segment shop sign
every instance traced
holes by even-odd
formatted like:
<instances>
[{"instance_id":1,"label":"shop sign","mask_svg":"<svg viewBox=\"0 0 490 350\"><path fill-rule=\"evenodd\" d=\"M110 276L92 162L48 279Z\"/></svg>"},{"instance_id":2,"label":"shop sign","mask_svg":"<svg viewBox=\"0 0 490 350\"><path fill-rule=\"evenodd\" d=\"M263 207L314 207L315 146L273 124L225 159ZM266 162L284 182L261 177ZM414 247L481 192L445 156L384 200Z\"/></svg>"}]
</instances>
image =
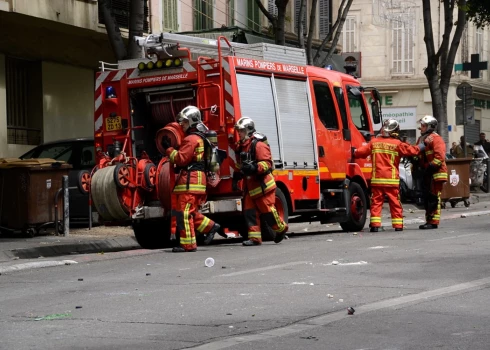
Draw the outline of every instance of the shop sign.
<instances>
[{"instance_id":1,"label":"shop sign","mask_svg":"<svg viewBox=\"0 0 490 350\"><path fill-rule=\"evenodd\" d=\"M391 119L395 119L399 122L401 130L413 130L417 128L417 116L416 107L386 107L382 109L382 116L383 120Z\"/></svg>"}]
</instances>

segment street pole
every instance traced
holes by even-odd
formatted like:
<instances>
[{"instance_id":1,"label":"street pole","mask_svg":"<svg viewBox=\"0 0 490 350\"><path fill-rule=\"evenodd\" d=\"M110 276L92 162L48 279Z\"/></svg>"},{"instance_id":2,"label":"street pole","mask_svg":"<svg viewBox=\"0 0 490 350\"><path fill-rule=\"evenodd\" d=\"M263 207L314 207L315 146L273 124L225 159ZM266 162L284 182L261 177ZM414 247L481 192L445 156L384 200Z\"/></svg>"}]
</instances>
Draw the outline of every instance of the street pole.
<instances>
[{"instance_id":1,"label":"street pole","mask_svg":"<svg viewBox=\"0 0 490 350\"><path fill-rule=\"evenodd\" d=\"M464 136L464 144L462 145L464 152L464 158L468 157L467 156L466 137L466 128L467 124L466 111L466 86L463 86L463 93L462 106L463 114Z\"/></svg>"}]
</instances>

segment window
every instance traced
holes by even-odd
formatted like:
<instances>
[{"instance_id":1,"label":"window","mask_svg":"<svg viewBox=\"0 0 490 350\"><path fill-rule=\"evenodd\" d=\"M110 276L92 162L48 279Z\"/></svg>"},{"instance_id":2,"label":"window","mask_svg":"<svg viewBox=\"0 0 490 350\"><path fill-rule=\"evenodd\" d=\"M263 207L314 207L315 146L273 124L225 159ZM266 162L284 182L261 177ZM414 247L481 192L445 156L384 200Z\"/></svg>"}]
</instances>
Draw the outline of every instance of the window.
<instances>
[{"instance_id":1,"label":"window","mask_svg":"<svg viewBox=\"0 0 490 350\"><path fill-rule=\"evenodd\" d=\"M260 10L255 0L248 0L247 7L247 14L248 12L247 21L247 27L255 31L260 32Z\"/></svg>"},{"instance_id":2,"label":"window","mask_svg":"<svg viewBox=\"0 0 490 350\"><path fill-rule=\"evenodd\" d=\"M71 164L71 157L73 153L73 143L57 143L55 144L49 144L36 148L22 157L23 159L38 158L48 158L66 162Z\"/></svg>"},{"instance_id":3,"label":"window","mask_svg":"<svg viewBox=\"0 0 490 350\"><path fill-rule=\"evenodd\" d=\"M328 129L339 129L338 118L333 97L330 88L328 84L323 82L314 82L314 90L316 103L317 113L323 125Z\"/></svg>"},{"instance_id":4,"label":"window","mask_svg":"<svg viewBox=\"0 0 490 350\"><path fill-rule=\"evenodd\" d=\"M6 79L6 100L7 122L7 143L12 144L37 145L41 143L42 117L43 110L42 91L41 63L24 60L10 57L6 57L5 63Z\"/></svg>"},{"instance_id":5,"label":"window","mask_svg":"<svg viewBox=\"0 0 490 350\"><path fill-rule=\"evenodd\" d=\"M341 115L342 121L343 129L345 129L349 128L347 117L346 105L345 103L344 92L341 87L334 87L334 91L337 101Z\"/></svg>"},{"instance_id":6,"label":"window","mask_svg":"<svg viewBox=\"0 0 490 350\"><path fill-rule=\"evenodd\" d=\"M364 130L369 131L369 124L367 119L369 115L366 110L365 105L363 102L362 95L357 97L352 94L353 93L348 93L349 107L350 107L351 117L354 123L358 130Z\"/></svg>"},{"instance_id":7,"label":"window","mask_svg":"<svg viewBox=\"0 0 490 350\"><path fill-rule=\"evenodd\" d=\"M131 0L106 0L107 4L115 18L117 24L120 28L129 29L130 6ZM144 0L144 17L145 17L143 29L145 33L149 33L149 29L148 14L149 16L148 0ZM98 14L99 24L105 24L102 12L101 13L100 8Z\"/></svg>"},{"instance_id":8,"label":"window","mask_svg":"<svg viewBox=\"0 0 490 350\"><path fill-rule=\"evenodd\" d=\"M178 22L178 7L177 0L163 0L163 25L164 31L178 31L179 27Z\"/></svg>"},{"instance_id":9,"label":"window","mask_svg":"<svg viewBox=\"0 0 490 350\"><path fill-rule=\"evenodd\" d=\"M274 16L277 16L278 14L278 10L276 5L275 4L275 0L268 0L268 12Z\"/></svg>"},{"instance_id":10,"label":"window","mask_svg":"<svg viewBox=\"0 0 490 350\"><path fill-rule=\"evenodd\" d=\"M82 145L81 152L81 158L80 163L81 167L89 167L93 168L95 165L94 148L94 144L92 143L85 143Z\"/></svg>"},{"instance_id":11,"label":"window","mask_svg":"<svg viewBox=\"0 0 490 350\"><path fill-rule=\"evenodd\" d=\"M294 23L294 27L293 31L297 33L298 31L298 27L299 15L301 4L301 0L295 0L295 12L294 19L295 17ZM306 34L308 29L307 26L307 13L308 11L307 0L305 0L304 3L304 9L302 19L301 19L303 27L303 33Z\"/></svg>"},{"instance_id":12,"label":"window","mask_svg":"<svg viewBox=\"0 0 490 350\"><path fill-rule=\"evenodd\" d=\"M330 15L329 0L319 0L319 31L320 39L322 39L327 36L330 30Z\"/></svg>"},{"instance_id":13,"label":"window","mask_svg":"<svg viewBox=\"0 0 490 350\"><path fill-rule=\"evenodd\" d=\"M348 16L345 21L342 32L342 52L357 52L356 27L357 25L356 18L352 16Z\"/></svg>"},{"instance_id":14,"label":"window","mask_svg":"<svg viewBox=\"0 0 490 350\"><path fill-rule=\"evenodd\" d=\"M227 26L234 26L235 24L235 0L226 0L226 16Z\"/></svg>"},{"instance_id":15,"label":"window","mask_svg":"<svg viewBox=\"0 0 490 350\"><path fill-rule=\"evenodd\" d=\"M483 50L483 29L479 28L475 28L475 53L480 54L480 60L484 59L483 58L484 51Z\"/></svg>"},{"instance_id":16,"label":"window","mask_svg":"<svg viewBox=\"0 0 490 350\"><path fill-rule=\"evenodd\" d=\"M200 30L211 29L214 27L213 14L213 0L194 0L194 30Z\"/></svg>"},{"instance_id":17,"label":"window","mask_svg":"<svg viewBox=\"0 0 490 350\"><path fill-rule=\"evenodd\" d=\"M409 15L399 14L392 22L392 74L414 74L414 48L415 26L414 16L410 14Z\"/></svg>"}]
</instances>

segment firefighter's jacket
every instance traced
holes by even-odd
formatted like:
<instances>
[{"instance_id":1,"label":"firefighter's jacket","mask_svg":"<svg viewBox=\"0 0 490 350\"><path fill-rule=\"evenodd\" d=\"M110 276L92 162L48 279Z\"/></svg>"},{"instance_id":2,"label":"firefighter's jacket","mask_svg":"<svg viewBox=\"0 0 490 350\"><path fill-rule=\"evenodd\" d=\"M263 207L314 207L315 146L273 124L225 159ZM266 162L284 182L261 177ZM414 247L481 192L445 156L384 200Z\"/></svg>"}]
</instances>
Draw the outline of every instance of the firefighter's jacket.
<instances>
[{"instance_id":1,"label":"firefighter's jacket","mask_svg":"<svg viewBox=\"0 0 490 350\"><path fill-rule=\"evenodd\" d=\"M388 137L376 137L367 144L355 150L354 157L357 158L365 158L371 155L372 159L372 172L371 185L373 186L388 187L399 187L399 165L401 157L405 157L416 156L420 151L419 146L413 146L396 138Z\"/></svg>"},{"instance_id":2,"label":"firefighter's jacket","mask_svg":"<svg viewBox=\"0 0 490 350\"><path fill-rule=\"evenodd\" d=\"M270 192L276 189L276 184L273 176L272 175L273 164L272 157L269 145L265 142L259 141L256 140L255 153L255 159L250 159L257 163L257 173L250 175L244 175L244 190L247 191L252 199L258 198L269 192ZM240 153L243 152L251 153L254 136L253 136L243 142L240 142L236 148L237 162L237 168L240 169L241 167Z\"/></svg>"},{"instance_id":3,"label":"firefighter's jacket","mask_svg":"<svg viewBox=\"0 0 490 350\"><path fill-rule=\"evenodd\" d=\"M424 169L431 167L436 170L433 173L432 177L434 181L439 181L446 182L448 178L447 168L445 160L446 154L446 148L445 143L441 136L435 132L425 135L421 136L417 142L418 145L421 141L426 145L425 152L422 152L420 159L420 166Z\"/></svg>"},{"instance_id":4,"label":"firefighter's jacket","mask_svg":"<svg viewBox=\"0 0 490 350\"><path fill-rule=\"evenodd\" d=\"M199 135L191 134L184 138L178 151L171 147L170 147L165 151L171 163L176 165L176 169L181 171L180 172L172 193L177 193L206 194L206 179L204 159L204 141Z\"/></svg>"}]
</instances>

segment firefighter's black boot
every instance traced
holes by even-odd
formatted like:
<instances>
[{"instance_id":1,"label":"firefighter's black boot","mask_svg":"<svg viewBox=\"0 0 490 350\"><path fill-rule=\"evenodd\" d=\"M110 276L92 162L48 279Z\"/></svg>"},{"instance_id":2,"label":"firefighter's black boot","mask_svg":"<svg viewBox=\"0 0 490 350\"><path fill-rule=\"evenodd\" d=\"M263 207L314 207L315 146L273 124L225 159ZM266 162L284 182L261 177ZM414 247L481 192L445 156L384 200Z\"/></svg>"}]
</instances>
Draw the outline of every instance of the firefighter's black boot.
<instances>
[{"instance_id":1,"label":"firefighter's black boot","mask_svg":"<svg viewBox=\"0 0 490 350\"><path fill-rule=\"evenodd\" d=\"M219 231L220 227L220 225L216 223L215 223L213 227L211 229L207 234L205 234L204 244L207 245L211 243L211 242L214 238L215 234Z\"/></svg>"},{"instance_id":2,"label":"firefighter's black boot","mask_svg":"<svg viewBox=\"0 0 490 350\"><path fill-rule=\"evenodd\" d=\"M377 227L371 227L370 230L370 232L378 232L379 230L379 228Z\"/></svg>"},{"instance_id":3,"label":"firefighter's black boot","mask_svg":"<svg viewBox=\"0 0 490 350\"><path fill-rule=\"evenodd\" d=\"M256 241L250 240L245 240L247 241L243 241L242 244L244 246L254 246L261 245L261 243Z\"/></svg>"},{"instance_id":4,"label":"firefighter's black boot","mask_svg":"<svg viewBox=\"0 0 490 350\"><path fill-rule=\"evenodd\" d=\"M397 232L403 231L403 228L395 228L395 231L399 231Z\"/></svg>"},{"instance_id":5,"label":"firefighter's black boot","mask_svg":"<svg viewBox=\"0 0 490 350\"><path fill-rule=\"evenodd\" d=\"M184 248L180 247L173 247L172 252L176 253L187 252L196 252L197 250L198 249L194 249L186 251Z\"/></svg>"},{"instance_id":6,"label":"firefighter's black boot","mask_svg":"<svg viewBox=\"0 0 490 350\"><path fill-rule=\"evenodd\" d=\"M427 223L422 225L421 226L420 224L419 229L424 229L422 230L429 229L437 229L438 227L439 226L435 224L431 224Z\"/></svg>"}]
</instances>

